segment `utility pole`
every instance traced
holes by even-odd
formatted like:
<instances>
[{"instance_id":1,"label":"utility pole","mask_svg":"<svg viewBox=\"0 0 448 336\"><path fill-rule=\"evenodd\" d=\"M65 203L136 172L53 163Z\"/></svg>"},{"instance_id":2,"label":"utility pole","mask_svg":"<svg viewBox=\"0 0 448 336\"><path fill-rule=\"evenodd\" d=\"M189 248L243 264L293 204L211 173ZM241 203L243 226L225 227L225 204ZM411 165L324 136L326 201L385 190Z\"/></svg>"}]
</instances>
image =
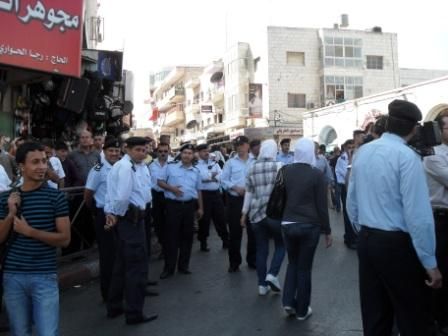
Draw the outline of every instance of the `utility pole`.
<instances>
[{"instance_id":1,"label":"utility pole","mask_svg":"<svg viewBox=\"0 0 448 336\"><path fill-rule=\"evenodd\" d=\"M277 133L277 123L281 123L281 115L279 110L274 110L274 136L275 140L277 143L278 145L279 135Z\"/></svg>"}]
</instances>

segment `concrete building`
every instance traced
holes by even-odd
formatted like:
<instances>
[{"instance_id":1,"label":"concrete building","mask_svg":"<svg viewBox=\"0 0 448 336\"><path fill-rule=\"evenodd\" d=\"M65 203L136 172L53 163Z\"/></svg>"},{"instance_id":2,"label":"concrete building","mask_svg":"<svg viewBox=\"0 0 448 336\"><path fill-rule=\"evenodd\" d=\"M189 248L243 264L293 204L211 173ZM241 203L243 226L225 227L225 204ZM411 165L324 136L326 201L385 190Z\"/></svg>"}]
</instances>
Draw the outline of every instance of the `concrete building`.
<instances>
[{"instance_id":1,"label":"concrete building","mask_svg":"<svg viewBox=\"0 0 448 336\"><path fill-rule=\"evenodd\" d=\"M199 66L176 66L164 78L155 89L152 95L160 115L153 127L155 137L159 139L161 135L169 136L170 142L173 147L179 146L185 133L185 113L186 97L185 84L198 77L202 73L204 68Z\"/></svg>"},{"instance_id":2,"label":"concrete building","mask_svg":"<svg viewBox=\"0 0 448 336\"><path fill-rule=\"evenodd\" d=\"M328 145L340 145L352 137L353 130L358 129L366 129L379 115L388 113L388 104L395 99L405 99L414 103L420 108L423 114L423 121L432 121L443 111L448 110L448 76L403 87L361 98L344 102L343 103L306 112L303 114L304 136L313 138L320 143Z\"/></svg>"},{"instance_id":3,"label":"concrete building","mask_svg":"<svg viewBox=\"0 0 448 336\"><path fill-rule=\"evenodd\" d=\"M365 31L338 28L328 29L295 28L287 27L267 27L267 50L261 55L261 59L267 58L267 62L261 62L257 72L267 72L268 83L265 97L268 101L268 118L270 126L274 128L274 133L280 137L289 137L296 138L303 134L302 121L303 113L309 110L392 89L400 86L400 74L398 64L397 35L393 33L385 33L378 27Z\"/></svg>"}]
</instances>

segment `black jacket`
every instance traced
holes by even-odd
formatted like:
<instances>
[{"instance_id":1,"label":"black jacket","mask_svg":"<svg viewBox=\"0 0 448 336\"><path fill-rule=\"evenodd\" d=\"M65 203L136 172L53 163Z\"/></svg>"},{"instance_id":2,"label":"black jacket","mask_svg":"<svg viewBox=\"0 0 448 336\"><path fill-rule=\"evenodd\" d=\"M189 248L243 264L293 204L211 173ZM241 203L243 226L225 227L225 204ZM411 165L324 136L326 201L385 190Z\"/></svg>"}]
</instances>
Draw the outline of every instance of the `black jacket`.
<instances>
[{"instance_id":1,"label":"black jacket","mask_svg":"<svg viewBox=\"0 0 448 336\"><path fill-rule=\"evenodd\" d=\"M297 163L287 165L282 168L286 190L286 202L282 220L290 222L319 225L324 233L330 234L331 230L329 220L327 198L327 185L325 177L321 171L306 164Z\"/></svg>"}]
</instances>

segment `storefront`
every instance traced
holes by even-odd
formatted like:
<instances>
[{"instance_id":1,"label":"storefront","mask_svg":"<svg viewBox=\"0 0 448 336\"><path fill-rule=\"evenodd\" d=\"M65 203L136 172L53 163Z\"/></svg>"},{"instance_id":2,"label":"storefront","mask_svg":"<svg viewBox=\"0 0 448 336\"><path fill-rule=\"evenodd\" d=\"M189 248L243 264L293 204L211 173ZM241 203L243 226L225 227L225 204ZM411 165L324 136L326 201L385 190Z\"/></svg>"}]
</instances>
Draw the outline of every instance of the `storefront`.
<instances>
[{"instance_id":1,"label":"storefront","mask_svg":"<svg viewBox=\"0 0 448 336\"><path fill-rule=\"evenodd\" d=\"M132 112L132 103L124 101L125 89L122 78L122 52L114 52L82 49L86 38L84 26L84 0L59 1L53 0L15 0L0 2L0 28L2 32L0 39L0 132L12 138L17 137L49 138L73 143L79 130L88 129L95 133L119 135L131 127L128 115Z\"/></svg>"}]
</instances>

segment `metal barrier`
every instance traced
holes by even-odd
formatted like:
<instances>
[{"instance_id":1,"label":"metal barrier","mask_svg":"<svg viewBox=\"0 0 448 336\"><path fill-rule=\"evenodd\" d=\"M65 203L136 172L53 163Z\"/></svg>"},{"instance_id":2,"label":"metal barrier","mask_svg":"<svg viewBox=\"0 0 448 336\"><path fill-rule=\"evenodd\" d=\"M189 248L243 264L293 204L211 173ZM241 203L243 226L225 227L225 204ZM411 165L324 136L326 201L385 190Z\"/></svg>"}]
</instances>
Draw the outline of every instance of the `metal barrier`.
<instances>
[{"instance_id":1,"label":"metal barrier","mask_svg":"<svg viewBox=\"0 0 448 336\"><path fill-rule=\"evenodd\" d=\"M80 239L81 243L81 247L79 251L75 251L66 255L60 256L59 259L61 261L68 259L81 258L96 248L94 244L89 243L83 235L83 233L74 225L79 218L81 211L85 208L86 204L83 198L81 202L77 207L73 215L70 219L72 233L76 235ZM71 187L61 188L60 191L64 192L67 200L69 204L70 209L72 209L73 203L75 197L83 196L84 192L85 186L81 186L77 187Z\"/></svg>"}]
</instances>

